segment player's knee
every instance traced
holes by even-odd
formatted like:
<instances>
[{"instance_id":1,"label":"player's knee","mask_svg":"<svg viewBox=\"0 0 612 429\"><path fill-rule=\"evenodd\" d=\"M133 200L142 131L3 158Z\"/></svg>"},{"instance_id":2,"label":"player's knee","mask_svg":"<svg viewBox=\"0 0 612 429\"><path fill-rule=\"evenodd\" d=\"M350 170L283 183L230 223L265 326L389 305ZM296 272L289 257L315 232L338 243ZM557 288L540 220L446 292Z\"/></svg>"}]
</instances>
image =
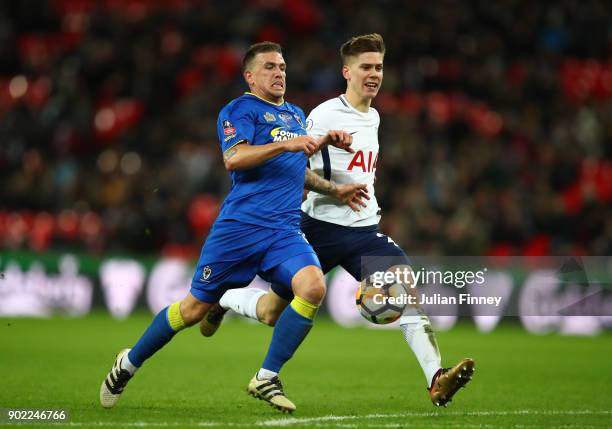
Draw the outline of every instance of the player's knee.
<instances>
[{"instance_id":1,"label":"player's knee","mask_svg":"<svg viewBox=\"0 0 612 429\"><path fill-rule=\"evenodd\" d=\"M324 278L322 271L317 266L308 266L299 271L294 277L292 281L292 287L294 295L303 299L312 304L317 305L321 303L325 295L326 290Z\"/></svg>"},{"instance_id":2,"label":"player's knee","mask_svg":"<svg viewBox=\"0 0 612 429\"><path fill-rule=\"evenodd\" d=\"M323 278L321 278L317 284L316 284L314 292L314 298L316 298L319 304L322 302L325 296L326 292L326 287L325 282Z\"/></svg>"},{"instance_id":3,"label":"player's knee","mask_svg":"<svg viewBox=\"0 0 612 429\"><path fill-rule=\"evenodd\" d=\"M320 304L323 300L326 292L326 288L323 276L319 277L310 282L310 284L306 287L301 288L297 294L295 295L299 296L309 302L316 305Z\"/></svg>"}]
</instances>

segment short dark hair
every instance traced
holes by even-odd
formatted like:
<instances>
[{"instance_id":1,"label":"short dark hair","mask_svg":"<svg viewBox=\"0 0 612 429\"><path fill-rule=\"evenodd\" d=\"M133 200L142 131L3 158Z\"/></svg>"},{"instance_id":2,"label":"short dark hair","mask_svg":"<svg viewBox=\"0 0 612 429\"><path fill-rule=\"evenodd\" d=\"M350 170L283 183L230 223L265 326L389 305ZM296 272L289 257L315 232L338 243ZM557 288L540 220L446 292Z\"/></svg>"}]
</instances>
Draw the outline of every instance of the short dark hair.
<instances>
[{"instance_id":1,"label":"short dark hair","mask_svg":"<svg viewBox=\"0 0 612 429\"><path fill-rule=\"evenodd\" d=\"M349 57L355 57L360 54L366 52L379 52L385 55L385 46L384 41L381 35L377 33L373 33L371 34L355 36L350 39L341 46L340 52L343 64L347 64Z\"/></svg>"},{"instance_id":2,"label":"short dark hair","mask_svg":"<svg viewBox=\"0 0 612 429\"><path fill-rule=\"evenodd\" d=\"M282 54L282 50L280 45L276 43L268 41L264 41L251 45L244 55L242 61L242 71L244 72L248 67L257 54L262 53L273 52L277 52Z\"/></svg>"}]
</instances>

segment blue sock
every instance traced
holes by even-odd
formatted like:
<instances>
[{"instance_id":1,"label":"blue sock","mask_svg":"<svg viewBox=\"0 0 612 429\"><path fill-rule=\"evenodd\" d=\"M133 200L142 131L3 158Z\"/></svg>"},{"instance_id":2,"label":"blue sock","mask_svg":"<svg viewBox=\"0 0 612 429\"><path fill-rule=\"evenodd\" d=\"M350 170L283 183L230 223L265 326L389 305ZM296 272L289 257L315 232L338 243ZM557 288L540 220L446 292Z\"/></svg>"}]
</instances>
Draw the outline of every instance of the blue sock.
<instances>
[{"instance_id":1,"label":"blue sock","mask_svg":"<svg viewBox=\"0 0 612 429\"><path fill-rule=\"evenodd\" d=\"M171 340L176 333L185 327L179 309L180 304L177 302L165 308L158 313L142 336L128 354L129 361L136 367L140 367L144 361L150 357Z\"/></svg>"},{"instance_id":2,"label":"blue sock","mask_svg":"<svg viewBox=\"0 0 612 429\"><path fill-rule=\"evenodd\" d=\"M310 304L314 310L311 314L296 311L295 297L291 304L287 306L280 316L275 326L271 342L266 356L263 363L262 368L278 373L284 364L291 358L310 330L313 324L313 319L317 306Z\"/></svg>"}]
</instances>

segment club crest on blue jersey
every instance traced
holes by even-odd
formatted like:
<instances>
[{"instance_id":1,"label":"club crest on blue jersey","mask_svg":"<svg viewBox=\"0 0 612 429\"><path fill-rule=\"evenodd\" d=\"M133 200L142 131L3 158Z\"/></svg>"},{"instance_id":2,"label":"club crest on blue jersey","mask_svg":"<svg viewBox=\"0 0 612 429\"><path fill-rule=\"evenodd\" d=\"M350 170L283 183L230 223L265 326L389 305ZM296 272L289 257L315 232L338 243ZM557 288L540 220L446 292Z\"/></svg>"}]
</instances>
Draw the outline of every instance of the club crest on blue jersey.
<instances>
[{"instance_id":1,"label":"club crest on blue jersey","mask_svg":"<svg viewBox=\"0 0 612 429\"><path fill-rule=\"evenodd\" d=\"M284 112L282 112L278 114L278 115L282 121L288 124L289 124L292 118L293 117L289 114Z\"/></svg>"},{"instance_id":2,"label":"club crest on blue jersey","mask_svg":"<svg viewBox=\"0 0 612 429\"><path fill-rule=\"evenodd\" d=\"M210 266L205 266L203 269L202 276L202 280L206 280L205 281L209 279L212 273L212 268L211 270Z\"/></svg>"},{"instance_id":3,"label":"club crest on blue jersey","mask_svg":"<svg viewBox=\"0 0 612 429\"><path fill-rule=\"evenodd\" d=\"M301 135L300 134L293 132L288 131L282 128L283 127L277 127L279 128L275 128L271 131L271 135L273 138L273 142L287 141L288 140L299 137Z\"/></svg>"},{"instance_id":4,"label":"club crest on blue jersey","mask_svg":"<svg viewBox=\"0 0 612 429\"><path fill-rule=\"evenodd\" d=\"M263 116L266 121L268 122L272 122L276 121L276 119L275 115L269 112L266 112Z\"/></svg>"}]
</instances>

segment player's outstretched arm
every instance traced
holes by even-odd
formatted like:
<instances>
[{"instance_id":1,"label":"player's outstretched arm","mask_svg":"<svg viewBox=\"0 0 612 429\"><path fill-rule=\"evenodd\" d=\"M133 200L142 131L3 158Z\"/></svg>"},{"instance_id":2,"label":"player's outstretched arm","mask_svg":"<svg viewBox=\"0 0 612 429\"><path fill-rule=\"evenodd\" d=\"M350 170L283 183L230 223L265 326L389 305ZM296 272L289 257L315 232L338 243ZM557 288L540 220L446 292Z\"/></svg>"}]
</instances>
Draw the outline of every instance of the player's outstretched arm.
<instances>
[{"instance_id":1,"label":"player's outstretched arm","mask_svg":"<svg viewBox=\"0 0 612 429\"><path fill-rule=\"evenodd\" d=\"M225 166L228 171L247 169L253 168L258 166L270 159L284 152L303 152L308 156L312 155L317 149L317 143L314 138L307 136L301 136L287 141L276 142L260 145L252 145L245 141L234 146L228 149L223 153L223 157Z\"/></svg>"},{"instance_id":2,"label":"player's outstretched arm","mask_svg":"<svg viewBox=\"0 0 612 429\"><path fill-rule=\"evenodd\" d=\"M305 183L305 188L309 190L333 197L342 203L348 205L353 211L360 211L360 206L366 207L367 205L364 199L369 200L367 188L366 184L337 184L331 181L326 180L310 170L306 168Z\"/></svg>"},{"instance_id":3,"label":"player's outstretched arm","mask_svg":"<svg viewBox=\"0 0 612 429\"><path fill-rule=\"evenodd\" d=\"M339 130L329 130L326 134L320 137L317 141L319 149L327 145L331 145L341 149L343 149L352 154L354 151L351 146L353 139L352 134L345 131Z\"/></svg>"}]
</instances>

